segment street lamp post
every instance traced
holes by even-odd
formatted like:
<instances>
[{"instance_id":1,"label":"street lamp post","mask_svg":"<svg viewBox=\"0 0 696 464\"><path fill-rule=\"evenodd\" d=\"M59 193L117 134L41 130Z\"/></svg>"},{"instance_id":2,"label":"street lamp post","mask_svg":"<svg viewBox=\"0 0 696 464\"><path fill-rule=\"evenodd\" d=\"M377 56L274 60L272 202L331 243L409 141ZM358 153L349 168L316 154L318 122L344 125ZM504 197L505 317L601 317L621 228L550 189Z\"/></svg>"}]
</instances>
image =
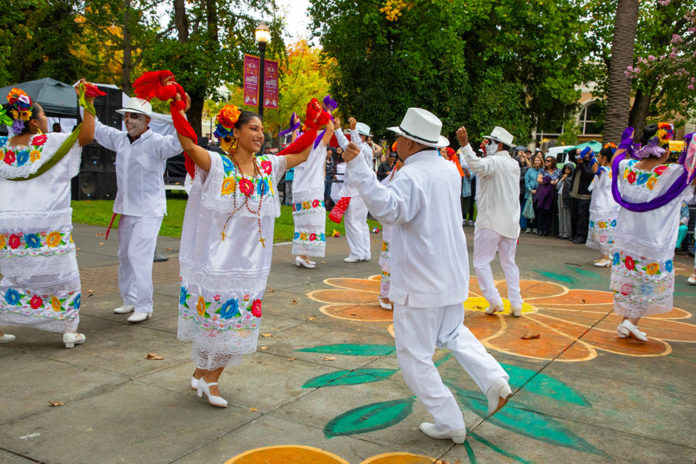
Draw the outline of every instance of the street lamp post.
<instances>
[{"instance_id":1,"label":"street lamp post","mask_svg":"<svg viewBox=\"0 0 696 464\"><path fill-rule=\"evenodd\" d=\"M265 51L266 45L270 40L270 30L264 21L261 21L255 31L255 38L258 43L260 52L260 81L258 85L259 91L258 114L263 117L265 73Z\"/></svg>"}]
</instances>

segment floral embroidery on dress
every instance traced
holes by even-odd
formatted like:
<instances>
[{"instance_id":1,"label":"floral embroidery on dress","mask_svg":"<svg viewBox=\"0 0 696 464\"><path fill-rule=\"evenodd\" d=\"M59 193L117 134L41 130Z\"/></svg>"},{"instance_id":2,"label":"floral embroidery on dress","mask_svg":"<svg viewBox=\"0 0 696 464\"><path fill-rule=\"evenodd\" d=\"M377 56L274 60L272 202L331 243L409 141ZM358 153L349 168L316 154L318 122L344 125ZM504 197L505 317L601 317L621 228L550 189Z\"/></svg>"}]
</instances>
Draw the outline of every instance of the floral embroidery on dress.
<instances>
[{"instance_id":1,"label":"floral embroidery on dress","mask_svg":"<svg viewBox=\"0 0 696 464\"><path fill-rule=\"evenodd\" d=\"M634 168L634 166L637 162L637 160L630 160L624 170L623 177L630 185L643 186L649 190L653 190L660 177L668 167L665 165L660 165L650 171L639 170Z\"/></svg>"},{"instance_id":2,"label":"floral embroidery on dress","mask_svg":"<svg viewBox=\"0 0 696 464\"><path fill-rule=\"evenodd\" d=\"M57 230L48 232L44 231L32 233L28 233L20 232L11 234L7 233L0 233L0 257L17 256L49 256L71 252L73 242L71 234L62 232Z\"/></svg>"},{"instance_id":3,"label":"floral embroidery on dress","mask_svg":"<svg viewBox=\"0 0 696 464\"><path fill-rule=\"evenodd\" d=\"M223 298L219 293L208 299L202 295L193 295L183 282L180 288L179 307L179 314L186 319L192 319L203 329L220 331L258 329L262 315L262 304L260 298L252 298L251 295L245 294L240 298ZM195 302L194 307L189 306L191 302Z\"/></svg>"},{"instance_id":4,"label":"floral embroidery on dress","mask_svg":"<svg viewBox=\"0 0 696 464\"><path fill-rule=\"evenodd\" d=\"M261 177L250 178L239 174L233 162L227 156L220 154L222 161L224 173L224 177L222 181L221 190L222 197L238 192L243 196L258 200L262 195L275 195L272 179L272 164L267 155L257 157L256 159L261 171Z\"/></svg>"},{"instance_id":5,"label":"floral embroidery on dress","mask_svg":"<svg viewBox=\"0 0 696 464\"><path fill-rule=\"evenodd\" d=\"M299 232L295 232L293 238L294 241L298 241L309 242L309 244L313 244L320 245L325 243L326 239L325 233L317 233Z\"/></svg>"},{"instance_id":6,"label":"floral embroidery on dress","mask_svg":"<svg viewBox=\"0 0 696 464\"><path fill-rule=\"evenodd\" d=\"M318 208L325 208L325 204L323 200L317 199L313 199L315 200L294 203L292 206L293 208L293 213L302 213L309 212Z\"/></svg>"},{"instance_id":7,"label":"floral embroidery on dress","mask_svg":"<svg viewBox=\"0 0 696 464\"><path fill-rule=\"evenodd\" d=\"M29 146L10 146L8 140L8 136L0 137L0 161L11 167L21 167L35 162L41 159L42 150L47 138L45 135L34 136Z\"/></svg>"},{"instance_id":8,"label":"floral embroidery on dress","mask_svg":"<svg viewBox=\"0 0 696 464\"><path fill-rule=\"evenodd\" d=\"M1 305L3 310L8 310L25 316L51 318L60 320L74 318L78 313L81 302L81 293L72 291L62 295L50 294L45 294L39 295L30 291L9 287L0 298L2 298Z\"/></svg>"}]
</instances>

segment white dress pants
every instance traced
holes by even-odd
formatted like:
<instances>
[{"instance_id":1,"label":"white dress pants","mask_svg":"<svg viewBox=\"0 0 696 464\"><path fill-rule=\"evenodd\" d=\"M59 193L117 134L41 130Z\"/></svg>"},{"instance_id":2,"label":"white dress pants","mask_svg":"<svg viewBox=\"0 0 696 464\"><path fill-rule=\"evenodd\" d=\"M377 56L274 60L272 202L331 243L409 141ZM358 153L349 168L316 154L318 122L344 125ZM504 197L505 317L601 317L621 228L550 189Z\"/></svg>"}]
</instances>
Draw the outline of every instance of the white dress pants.
<instances>
[{"instance_id":1,"label":"white dress pants","mask_svg":"<svg viewBox=\"0 0 696 464\"><path fill-rule=\"evenodd\" d=\"M520 293L519 280L519 269L515 262L515 256L517 244L517 239L505 237L490 229L475 230L474 241L474 251L473 264L480 288L486 300L491 304L502 300L496 288L490 264L495 257L496 251L498 252L501 266L505 276L508 292L508 298L512 306L521 307L523 301Z\"/></svg>"},{"instance_id":2,"label":"white dress pants","mask_svg":"<svg viewBox=\"0 0 696 464\"><path fill-rule=\"evenodd\" d=\"M393 317L396 349L400 366L406 384L424 405L433 418L438 429L445 431L459 430L465 427L462 413L450 390L445 386L432 359L435 346L449 349L457 360L472 378L484 395L494 382L502 377L508 381L509 377L500 365L485 349L485 348L464 324L464 309L462 304L433 308L413 308L395 304Z\"/></svg>"},{"instance_id":3,"label":"white dress pants","mask_svg":"<svg viewBox=\"0 0 696 464\"><path fill-rule=\"evenodd\" d=\"M124 305L133 305L136 312L153 313L153 292L152 271L158 233L163 217L144 217L121 215L118 228L119 248L118 252L119 262L119 288Z\"/></svg>"},{"instance_id":4,"label":"white dress pants","mask_svg":"<svg viewBox=\"0 0 696 464\"><path fill-rule=\"evenodd\" d=\"M368 210L360 195L352 196L349 205L344 216L344 224L351 257L366 260L371 259L370 240L370 234L369 227L366 221Z\"/></svg>"}]
</instances>

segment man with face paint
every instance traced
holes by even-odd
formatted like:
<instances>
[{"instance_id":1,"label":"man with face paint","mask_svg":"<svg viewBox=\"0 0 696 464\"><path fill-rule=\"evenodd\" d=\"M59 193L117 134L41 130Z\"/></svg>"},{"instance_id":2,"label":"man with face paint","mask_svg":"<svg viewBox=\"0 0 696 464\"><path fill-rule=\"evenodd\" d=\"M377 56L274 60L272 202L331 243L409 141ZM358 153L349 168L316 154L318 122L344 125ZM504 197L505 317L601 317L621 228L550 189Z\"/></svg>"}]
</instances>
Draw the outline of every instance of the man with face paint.
<instances>
[{"instance_id":1,"label":"man with face paint","mask_svg":"<svg viewBox=\"0 0 696 464\"><path fill-rule=\"evenodd\" d=\"M153 133L148 127L153 113L150 102L137 98L131 98L126 107L116 111L124 115L125 131L103 125L97 119L95 129L95 140L104 147L116 153L117 196L114 203L113 212L121 215L118 228L119 286L123 304L113 311L118 314L134 313L128 318L128 322L140 322L150 318L153 310L152 258L155 252L157 237L166 207L163 176L167 160L183 151L176 134L165 136Z\"/></svg>"},{"instance_id":2,"label":"man with face paint","mask_svg":"<svg viewBox=\"0 0 696 464\"><path fill-rule=\"evenodd\" d=\"M486 157L478 158L469 144L466 128L462 127L456 133L465 160L478 179L478 190L477 201L478 211L475 227L473 264L481 290L489 305L485 312L490 315L504 310L503 302L495 285L490 265L497 251L506 280L512 316L521 317L522 300L519 285L519 270L515 262L516 246L520 231L520 205L518 200L520 191L520 165L507 151L512 147L513 137L505 128L495 127L490 135L485 137L487 141L485 148Z\"/></svg>"},{"instance_id":3,"label":"man with face paint","mask_svg":"<svg viewBox=\"0 0 696 464\"><path fill-rule=\"evenodd\" d=\"M350 173L346 171L344 184L340 197L351 197L350 203L345 214L345 223L346 237L350 250L350 254L344 261L350 263L362 261L369 261L371 257L369 227L366 222L368 210L353 181L350 177ZM348 119L351 131L351 141L360 148L360 158L373 172L373 150L367 140L370 135L370 127L352 117ZM340 147L345 151L349 142L340 129L335 134Z\"/></svg>"}]
</instances>

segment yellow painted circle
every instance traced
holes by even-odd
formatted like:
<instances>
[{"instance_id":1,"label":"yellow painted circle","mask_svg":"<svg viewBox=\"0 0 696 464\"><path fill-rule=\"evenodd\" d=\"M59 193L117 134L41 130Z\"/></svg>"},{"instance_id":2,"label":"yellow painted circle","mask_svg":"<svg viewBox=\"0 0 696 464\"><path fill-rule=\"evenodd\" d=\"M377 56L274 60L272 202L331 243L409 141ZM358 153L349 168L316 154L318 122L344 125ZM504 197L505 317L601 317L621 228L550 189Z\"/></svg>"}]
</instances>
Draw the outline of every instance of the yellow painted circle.
<instances>
[{"instance_id":1,"label":"yellow painted circle","mask_svg":"<svg viewBox=\"0 0 696 464\"><path fill-rule=\"evenodd\" d=\"M478 311L483 312L490 306L487 300L483 297L477 297L471 296L464 303L464 309L471 311ZM525 302L522 305L522 314L536 313L538 312L538 308ZM511 314L511 305L508 299L503 298L504 308L504 312L497 312L496 314L507 315Z\"/></svg>"},{"instance_id":2,"label":"yellow painted circle","mask_svg":"<svg viewBox=\"0 0 696 464\"><path fill-rule=\"evenodd\" d=\"M350 464L349 462L329 452L320 449L307 446L295 445L281 445L258 448L247 451L228 460L225 464Z\"/></svg>"},{"instance_id":3,"label":"yellow painted circle","mask_svg":"<svg viewBox=\"0 0 696 464\"><path fill-rule=\"evenodd\" d=\"M434 458L422 455L417 455L401 452L395 452L393 453L386 453L371 457L361 462L361 464L431 464L436 461Z\"/></svg>"}]
</instances>

